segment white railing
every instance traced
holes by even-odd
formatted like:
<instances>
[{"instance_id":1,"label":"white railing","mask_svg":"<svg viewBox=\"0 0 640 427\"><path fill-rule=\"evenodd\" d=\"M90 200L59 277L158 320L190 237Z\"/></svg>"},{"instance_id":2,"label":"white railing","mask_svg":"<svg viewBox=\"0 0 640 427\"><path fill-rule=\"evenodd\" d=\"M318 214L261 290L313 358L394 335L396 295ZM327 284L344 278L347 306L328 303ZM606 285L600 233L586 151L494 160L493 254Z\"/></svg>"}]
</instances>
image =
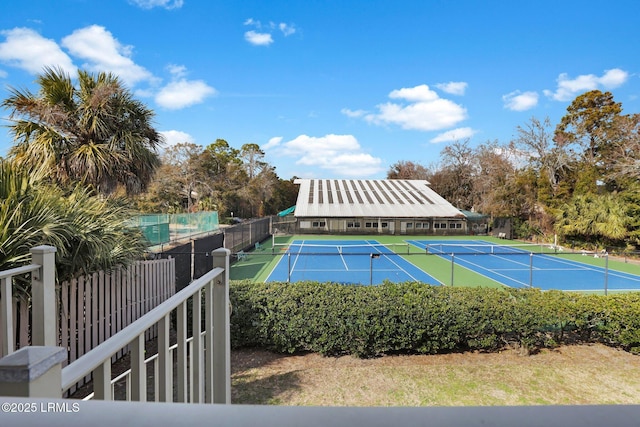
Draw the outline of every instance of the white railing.
<instances>
[{"instance_id":1,"label":"white railing","mask_svg":"<svg viewBox=\"0 0 640 427\"><path fill-rule=\"evenodd\" d=\"M175 369L175 401L182 402L230 403L229 269L229 250L219 248L212 253L213 269L104 342L64 368L60 365L66 358L66 351L43 340L43 347L26 347L0 360L0 396L35 397L58 397L86 375L93 374L93 399L110 400L114 398L111 375L112 357L126 347L130 349L130 370L123 375L127 383L127 399L138 401L147 401L147 365L145 361L154 360L153 376L156 387L155 399L164 402L174 402L173 374ZM158 351L156 359L145 357L145 332L152 327L158 327ZM172 350L170 345L171 315L175 313L175 326L176 344ZM192 338L187 337L187 313L189 302L192 306ZM51 298L49 305L55 306L55 298ZM32 309L36 315L36 301ZM42 276L35 274L34 281ZM174 352L177 360L174 365ZM55 318L53 325L55 335Z\"/></svg>"},{"instance_id":2,"label":"white railing","mask_svg":"<svg viewBox=\"0 0 640 427\"><path fill-rule=\"evenodd\" d=\"M13 304L13 277L31 273L32 335L32 345L41 346L55 346L57 342L56 328L55 285L55 248L50 246L39 246L31 249L32 261L30 265L23 266L0 272L0 292L2 296L0 310L0 335L1 347L0 355L7 355L14 352L16 339L15 334Z\"/></svg>"}]
</instances>

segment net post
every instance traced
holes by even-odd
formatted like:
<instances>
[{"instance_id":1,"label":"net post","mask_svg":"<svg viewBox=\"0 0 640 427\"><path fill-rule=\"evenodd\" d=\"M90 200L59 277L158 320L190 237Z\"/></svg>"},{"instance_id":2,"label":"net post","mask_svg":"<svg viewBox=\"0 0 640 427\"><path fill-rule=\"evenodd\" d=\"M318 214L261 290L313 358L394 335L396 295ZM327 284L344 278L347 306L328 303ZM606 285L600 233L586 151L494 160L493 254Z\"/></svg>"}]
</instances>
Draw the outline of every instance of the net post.
<instances>
[{"instance_id":1,"label":"net post","mask_svg":"<svg viewBox=\"0 0 640 427\"><path fill-rule=\"evenodd\" d=\"M290 252L287 252L288 262L288 267L287 272L288 270L287 278L287 282L290 283L291 275L291 261Z\"/></svg>"},{"instance_id":2,"label":"net post","mask_svg":"<svg viewBox=\"0 0 640 427\"><path fill-rule=\"evenodd\" d=\"M372 285L372 281L373 273L372 274L373 268L372 270L373 262L373 254L370 254L370 280L369 284L370 286Z\"/></svg>"},{"instance_id":3,"label":"net post","mask_svg":"<svg viewBox=\"0 0 640 427\"><path fill-rule=\"evenodd\" d=\"M605 265L604 284L604 292L605 296L607 295L608 291L608 252L605 252Z\"/></svg>"},{"instance_id":4,"label":"net post","mask_svg":"<svg viewBox=\"0 0 640 427\"><path fill-rule=\"evenodd\" d=\"M455 254L453 253L451 253L451 285L453 288L454 284L454 269L455 263L454 258L455 260Z\"/></svg>"},{"instance_id":5,"label":"net post","mask_svg":"<svg viewBox=\"0 0 640 427\"><path fill-rule=\"evenodd\" d=\"M532 288L533 286L533 252L530 252L530 266L529 283L529 287Z\"/></svg>"}]
</instances>

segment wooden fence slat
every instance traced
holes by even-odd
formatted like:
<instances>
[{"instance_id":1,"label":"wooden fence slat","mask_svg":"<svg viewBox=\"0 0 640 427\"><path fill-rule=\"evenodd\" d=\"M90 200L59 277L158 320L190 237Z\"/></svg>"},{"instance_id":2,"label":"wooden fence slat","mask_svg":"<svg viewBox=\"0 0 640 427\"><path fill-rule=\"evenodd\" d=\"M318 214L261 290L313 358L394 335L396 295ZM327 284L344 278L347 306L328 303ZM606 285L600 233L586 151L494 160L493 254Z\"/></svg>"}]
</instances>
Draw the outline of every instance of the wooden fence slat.
<instances>
[{"instance_id":1,"label":"wooden fence slat","mask_svg":"<svg viewBox=\"0 0 640 427\"><path fill-rule=\"evenodd\" d=\"M86 353L85 348L85 339L84 330L86 327L86 320L84 310L85 277L80 277L78 280L76 307L78 342L78 352L77 357L80 357Z\"/></svg>"},{"instance_id":2,"label":"wooden fence slat","mask_svg":"<svg viewBox=\"0 0 640 427\"><path fill-rule=\"evenodd\" d=\"M60 312L60 346L64 348L67 352L67 358L63 361L62 366L66 366L69 362L69 315L69 288L70 284L67 282L62 282L60 289L60 297L61 303Z\"/></svg>"},{"instance_id":3,"label":"wooden fence slat","mask_svg":"<svg viewBox=\"0 0 640 427\"><path fill-rule=\"evenodd\" d=\"M100 316L99 305L99 300L100 298L97 283L94 282L92 286L91 301L91 311L92 311L90 320L91 322L92 342L98 344L99 342L99 330L101 322Z\"/></svg>"},{"instance_id":4,"label":"wooden fence slat","mask_svg":"<svg viewBox=\"0 0 640 427\"><path fill-rule=\"evenodd\" d=\"M11 338L13 342L14 349L17 350L19 345L19 340L18 323L17 323L19 315L19 303L18 301L15 297L13 300L13 309L12 313L13 317L13 324L16 329L12 331L13 335Z\"/></svg>"},{"instance_id":5,"label":"wooden fence slat","mask_svg":"<svg viewBox=\"0 0 640 427\"><path fill-rule=\"evenodd\" d=\"M72 279L70 286L70 297L69 304L70 312L69 310L70 326L69 334L70 340L70 352L69 359L70 363L78 359L77 348L77 312L76 308L77 288L77 279Z\"/></svg>"},{"instance_id":6,"label":"wooden fence slat","mask_svg":"<svg viewBox=\"0 0 640 427\"><path fill-rule=\"evenodd\" d=\"M19 338L19 348L31 345L29 330L30 330L29 323L29 306L25 300L20 301L19 318L20 325Z\"/></svg>"},{"instance_id":7,"label":"wooden fence slat","mask_svg":"<svg viewBox=\"0 0 640 427\"><path fill-rule=\"evenodd\" d=\"M89 281L85 281L84 286L84 291L82 301L83 317L83 321L84 345L84 352L85 354L97 344L92 341L92 308L91 299L93 283Z\"/></svg>"},{"instance_id":8,"label":"wooden fence slat","mask_svg":"<svg viewBox=\"0 0 640 427\"><path fill-rule=\"evenodd\" d=\"M105 319L106 315L105 310L105 301L106 297L105 294L104 283L97 280L97 273L93 274L94 279L97 283L98 291L98 343L104 342L105 334L104 336L105 326Z\"/></svg>"},{"instance_id":9,"label":"wooden fence slat","mask_svg":"<svg viewBox=\"0 0 640 427\"><path fill-rule=\"evenodd\" d=\"M122 329L122 306L123 308L122 300L122 296L120 276L119 269L117 268L111 272L112 278L112 282L114 283L116 290L116 317L115 327L116 333ZM116 353L116 360L123 356L122 349Z\"/></svg>"}]
</instances>

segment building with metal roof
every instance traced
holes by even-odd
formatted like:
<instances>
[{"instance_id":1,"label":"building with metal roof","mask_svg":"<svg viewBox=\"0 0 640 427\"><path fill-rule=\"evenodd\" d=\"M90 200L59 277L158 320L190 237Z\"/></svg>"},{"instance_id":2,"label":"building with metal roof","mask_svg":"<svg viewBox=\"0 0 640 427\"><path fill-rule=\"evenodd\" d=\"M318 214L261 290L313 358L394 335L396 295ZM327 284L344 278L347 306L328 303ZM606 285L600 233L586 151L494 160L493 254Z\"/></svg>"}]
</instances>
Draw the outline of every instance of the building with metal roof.
<instances>
[{"instance_id":1,"label":"building with metal roof","mask_svg":"<svg viewBox=\"0 0 640 427\"><path fill-rule=\"evenodd\" d=\"M300 186L293 216L273 226L287 233L367 234L430 234L434 235L467 234L467 220L463 213L430 188L428 180L406 180L298 179L293 182Z\"/></svg>"}]
</instances>

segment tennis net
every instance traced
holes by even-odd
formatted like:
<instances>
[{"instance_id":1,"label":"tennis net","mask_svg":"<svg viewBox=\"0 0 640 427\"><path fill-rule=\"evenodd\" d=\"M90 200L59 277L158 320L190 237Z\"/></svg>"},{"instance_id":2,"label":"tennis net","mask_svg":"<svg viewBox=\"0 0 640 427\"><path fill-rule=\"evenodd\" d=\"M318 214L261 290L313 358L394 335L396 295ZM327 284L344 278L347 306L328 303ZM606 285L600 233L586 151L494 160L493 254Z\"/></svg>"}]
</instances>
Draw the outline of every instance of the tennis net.
<instances>
[{"instance_id":1,"label":"tennis net","mask_svg":"<svg viewBox=\"0 0 640 427\"><path fill-rule=\"evenodd\" d=\"M401 255L410 253L410 246L408 243L376 244L334 244L297 243L275 243L272 249L274 253L304 255L365 255L376 254Z\"/></svg>"},{"instance_id":2,"label":"tennis net","mask_svg":"<svg viewBox=\"0 0 640 427\"><path fill-rule=\"evenodd\" d=\"M450 244L438 243L436 244L427 244L425 248L426 253L450 255L451 254L480 254L485 255L489 254L498 255L511 255L535 253L538 254L558 254L558 247L552 244Z\"/></svg>"}]
</instances>

